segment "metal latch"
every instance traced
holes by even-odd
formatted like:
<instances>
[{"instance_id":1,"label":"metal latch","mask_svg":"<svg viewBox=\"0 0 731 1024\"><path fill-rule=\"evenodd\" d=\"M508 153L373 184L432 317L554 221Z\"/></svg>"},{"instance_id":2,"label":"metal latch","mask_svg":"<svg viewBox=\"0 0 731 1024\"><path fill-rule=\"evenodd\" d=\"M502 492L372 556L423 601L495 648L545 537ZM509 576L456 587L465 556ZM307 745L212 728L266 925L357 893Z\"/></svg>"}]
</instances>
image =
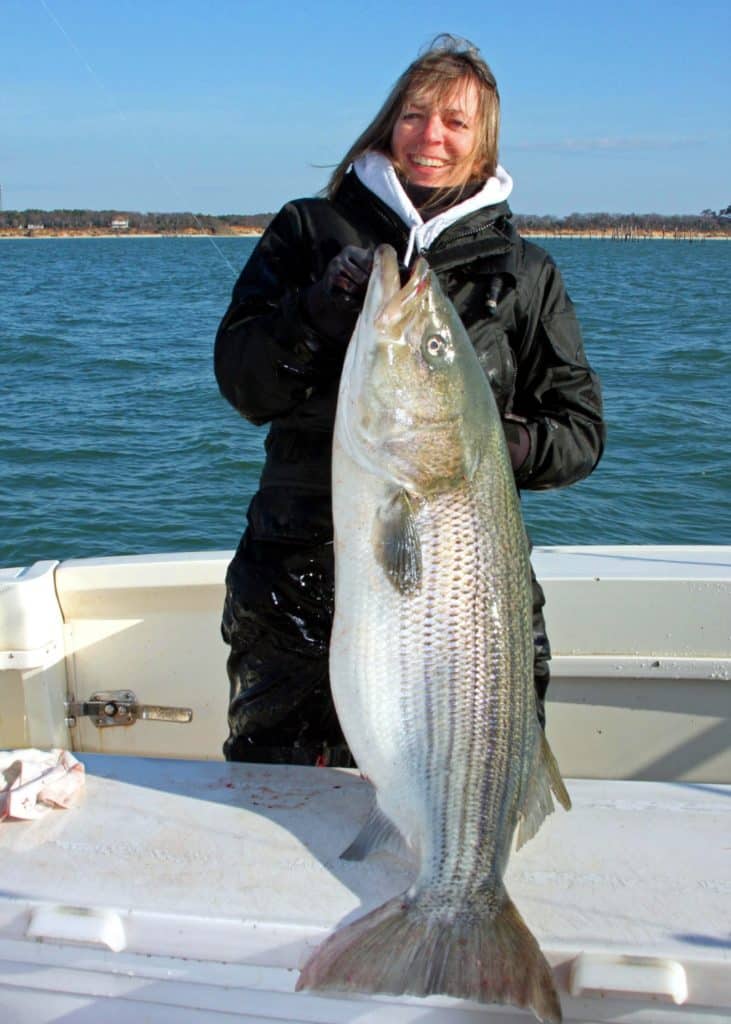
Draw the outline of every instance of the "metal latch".
<instances>
[{"instance_id":1,"label":"metal latch","mask_svg":"<svg viewBox=\"0 0 731 1024\"><path fill-rule=\"evenodd\" d=\"M129 726L140 720L151 720L175 723L189 723L193 717L193 711L189 708L139 704L135 694L128 690L102 691L93 693L87 701L69 701L65 702L66 724L69 728L76 726L78 717L90 717L94 725L100 728L115 726Z\"/></svg>"}]
</instances>

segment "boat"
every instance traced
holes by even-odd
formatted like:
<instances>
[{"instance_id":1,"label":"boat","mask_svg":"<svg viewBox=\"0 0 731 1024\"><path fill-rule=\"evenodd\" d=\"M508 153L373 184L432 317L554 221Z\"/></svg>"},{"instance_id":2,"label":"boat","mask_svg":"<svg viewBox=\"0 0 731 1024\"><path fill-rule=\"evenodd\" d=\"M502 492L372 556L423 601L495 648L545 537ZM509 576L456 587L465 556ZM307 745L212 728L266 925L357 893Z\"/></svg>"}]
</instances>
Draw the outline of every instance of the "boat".
<instances>
[{"instance_id":1,"label":"boat","mask_svg":"<svg viewBox=\"0 0 731 1024\"><path fill-rule=\"evenodd\" d=\"M482 1019L505 1024L532 1017L520 1010L447 999L294 992L299 967L313 947L341 921L360 914L410 885L413 865L388 852L359 863L339 860L367 813L370 786L353 769L227 764L221 756L228 692L219 622L229 551L35 562L29 566L0 569L0 749L70 750L85 768L84 793L77 805L36 819L0 823L0 1011L7 1024L61 1021L424 1022L438 1024ZM731 546L536 547L532 561L547 594L546 617L553 655L547 731L574 802L570 814L558 810L509 864L507 885L554 968L565 1020L585 1024L728 1024L731 1017L731 731L729 720L731 665Z\"/></svg>"}]
</instances>

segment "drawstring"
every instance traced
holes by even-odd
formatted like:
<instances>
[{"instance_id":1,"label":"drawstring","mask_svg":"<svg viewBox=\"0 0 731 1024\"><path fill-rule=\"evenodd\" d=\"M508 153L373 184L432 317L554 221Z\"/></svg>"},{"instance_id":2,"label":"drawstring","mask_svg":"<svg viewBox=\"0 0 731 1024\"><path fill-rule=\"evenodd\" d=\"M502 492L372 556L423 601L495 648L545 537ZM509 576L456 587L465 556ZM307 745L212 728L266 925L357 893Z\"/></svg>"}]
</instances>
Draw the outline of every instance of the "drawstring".
<instances>
[{"instance_id":1,"label":"drawstring","mask_svg":"<svg viewBox=\"0 0 731 1024\"><path fill-rule=\"evenodd\" d=\"M408 267L412 258L415 246L417 230L417 225L412 225L410 232L406 253L404 259L404 266Z\"/></svg>"}]
</instances>

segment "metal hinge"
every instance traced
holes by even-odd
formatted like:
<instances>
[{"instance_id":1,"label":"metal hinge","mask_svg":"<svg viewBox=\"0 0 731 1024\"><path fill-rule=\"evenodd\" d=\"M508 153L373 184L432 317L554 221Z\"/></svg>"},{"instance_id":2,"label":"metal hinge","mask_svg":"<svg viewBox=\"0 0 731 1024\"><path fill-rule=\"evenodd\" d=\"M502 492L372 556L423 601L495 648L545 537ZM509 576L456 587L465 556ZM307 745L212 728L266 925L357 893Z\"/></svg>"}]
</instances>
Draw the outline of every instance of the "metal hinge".
<instances>
[{"instance_id":1,"label":"metal hinge","mask_svg":"<svg viewBox=\"0 0 731 1024\"><path fill-rule=\"evenodd\" d=\"M65 703L66 725L70 728L76 726L78 717L90 717L94 725L100 728L115 726L129 726L140 720L151 720L175 723L189 723L193 717L193 710L188 708L138 704L135 694L127 689L116 691L101 691L93 693L88 700L79 702L71 700Z\"/></svg>"}]
</instances>

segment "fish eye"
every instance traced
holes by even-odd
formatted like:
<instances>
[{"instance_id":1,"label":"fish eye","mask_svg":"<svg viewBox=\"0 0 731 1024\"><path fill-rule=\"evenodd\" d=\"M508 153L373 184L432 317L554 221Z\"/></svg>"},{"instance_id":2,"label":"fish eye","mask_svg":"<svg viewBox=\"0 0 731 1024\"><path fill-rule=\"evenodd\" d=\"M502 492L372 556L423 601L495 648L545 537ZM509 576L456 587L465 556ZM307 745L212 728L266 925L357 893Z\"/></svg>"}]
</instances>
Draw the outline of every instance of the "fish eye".
<instances>
[{"instance_id":1,"label":"fish eye","mask_svg":"<svg viewBox=\"0 0 731 1024\"><path fill-rule=\"evenodd\" d=\"M450 363L454 355L453 349L449 339L440 334L436 333L427 336L422 345L422 349L424 356L429 363L441 363L445 362Z\"/></svg>"}]
</instances>

